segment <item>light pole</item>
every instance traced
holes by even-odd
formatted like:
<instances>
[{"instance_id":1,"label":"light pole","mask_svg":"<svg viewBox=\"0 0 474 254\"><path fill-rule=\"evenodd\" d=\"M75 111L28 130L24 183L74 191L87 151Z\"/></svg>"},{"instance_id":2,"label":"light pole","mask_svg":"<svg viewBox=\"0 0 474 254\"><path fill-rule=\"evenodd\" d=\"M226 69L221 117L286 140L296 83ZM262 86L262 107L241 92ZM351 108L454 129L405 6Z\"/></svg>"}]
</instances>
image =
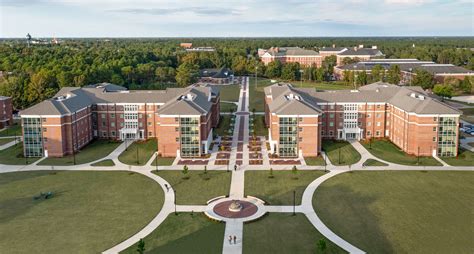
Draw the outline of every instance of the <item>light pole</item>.
<instances>
[{"instance_id":1,"label":"light pole","mask_svg":"<svg viewBox=\"0 0 474 254\"><path fill-rule=\"evenodd\" d=\"M255 68L255 85L257 88L258 84L257 79L257 75L258 71L257 73L258 67L257 65Z\"/></svg>"},{"instance_id":2,"label":"light pole","mask_svg":"<svg viewBox=\"0 0 474 254\"><path fill-rule=\"evenodd\" d=\"M158 150L156 153L155 161L156 171L158 171Z\"/></svg>"},{"instance_id":3,"label":"light pole","mask_svg":"<svg viewBox=\"0 0 474 254\"><path fill-rule=\"evenodd\" d=\"M418 145L417 158L417 165L419 165L420 153L420 148Z\"/></svg>"},{"instance_id":4,"label":"light pole","mask_svg":"<svg viewBox=\"0 0 474 254\"><path fill-rule=\"evenodd\" d=\"M136 161L138 167L139 164L139 152L138 145L137 143L136 150Z\"/></svg>"},{"instance_id":5,"label":"light pole","mask_svg":"<svg viewBox=\"0 0 474 254\"><path fill-rule=\"evenodd\" d=\"M293 217L295 215L295 211L296 201L296 190L294 190L293 193Z\"/></svg>"},{"instance_id":6,"label":"light pole","mask_svg":"<svg viewBox=\"0 0 474 254\"><path fill-rule=\"evenodd\" d=\"M326 155L325 152L323 157L324 161L324 171L327 172L327 166Z\"/></svg>"},{"instance_id":7,"label":"light pole","mask_svg":"<svg viewBox=\"0 0 474 254\"><path fill-rule=\"evenodd\" d=\"M176 193L176 189L175 191L174 186L172 186L174 194L174 201L175 215L177 215L176 202L176 197L177 199Z\"/></svg>"},{"instance_id":8,"label":"light pole","mask_svg":"<svg viewBox=\"0 0 474 254\"><path fill-rule=\"evenodd\" d=\"M304 70L301 69L299 70L300 74L300 87L304 86L303 85L303 76Z\"/></svg>"}]
</instances>

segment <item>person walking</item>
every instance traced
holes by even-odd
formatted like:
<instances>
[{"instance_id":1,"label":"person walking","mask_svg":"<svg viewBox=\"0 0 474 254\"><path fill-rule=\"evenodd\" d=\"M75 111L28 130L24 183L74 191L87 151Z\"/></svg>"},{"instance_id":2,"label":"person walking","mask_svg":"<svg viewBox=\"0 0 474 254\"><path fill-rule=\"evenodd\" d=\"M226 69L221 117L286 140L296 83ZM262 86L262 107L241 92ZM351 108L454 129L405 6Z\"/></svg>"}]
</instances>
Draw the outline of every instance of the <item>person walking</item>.
<instances>
[{"instance_id":1,"label":"person walking","mask_svg":"<svg viewBox=\"0 0 474 254\"><path fill-rule=\"evenodd\" d=\"M235 245L236 243L236 236L234 234L233 239Z\"/></svg>"},{"instance_id":2,"label":"person walking","mask_svg":"<svg viewBox=\"0 0 474 254\"><path fill-rule=\"evenodd\" d=\"M234 171L238 170L237 169L237 165L235 163L234 167Z\"/></svg>"},{"instance_id":3,"label":"person walking","mask_svg":"<svg viewBox=\"0 0 474 254\"><path fill-rule=\"evenodd\" d=\"M232 244L232 236L230 234L228 240L229 238L229 244Z\"/></svg>"},{"instance_id":4,"label":"person walking","mask_svg":"<svg viewBox=\"0 0 474 254\"><path fill-rule=\"evenodd\" d=\"M166 189L168 193L169 191L169 187L166 183L165 186Z\"/></svg>"}]
</instances>

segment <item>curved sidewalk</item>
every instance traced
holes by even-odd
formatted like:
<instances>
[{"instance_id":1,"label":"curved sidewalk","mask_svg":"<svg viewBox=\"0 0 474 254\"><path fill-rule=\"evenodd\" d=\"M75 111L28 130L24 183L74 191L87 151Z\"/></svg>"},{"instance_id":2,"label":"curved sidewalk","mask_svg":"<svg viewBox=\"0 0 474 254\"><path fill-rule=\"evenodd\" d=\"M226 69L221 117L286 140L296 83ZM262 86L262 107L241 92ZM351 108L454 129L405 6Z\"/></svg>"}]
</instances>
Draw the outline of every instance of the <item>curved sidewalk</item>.
<instances>
[{"instance_id":1,"label":"curved sidewalk","mask_svg":"<svg viewBox=\"0 0 474 254\"><path fill-rule=\"evenodd\" d=\"M313 196L315 192L319 185L328 179L339 174L344 173L350 170L339 170L337 171L332 171L316 179L308 185L303 194L302 199L302 203L301 207L302 211L313 225L321 234L334 243L346 251L350 253L366 253L358 248L354 246L340 237L330 230L321 220L317 215L313 207L312 202Z\"/></svg>"}]
</instances>

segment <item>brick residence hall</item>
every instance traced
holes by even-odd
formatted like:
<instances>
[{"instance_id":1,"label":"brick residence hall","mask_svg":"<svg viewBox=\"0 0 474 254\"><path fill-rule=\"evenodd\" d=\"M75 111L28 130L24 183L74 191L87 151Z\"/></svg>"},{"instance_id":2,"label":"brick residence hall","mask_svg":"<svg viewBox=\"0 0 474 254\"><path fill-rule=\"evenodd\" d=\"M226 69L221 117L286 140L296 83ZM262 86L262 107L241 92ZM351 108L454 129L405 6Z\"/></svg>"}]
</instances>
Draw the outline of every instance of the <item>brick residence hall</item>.
<instances>
[{"instance_id":1,"label":"brick residence hall","mask_svg":"<svg viewBox=\"0 0 474 254\"><path fill-rule=\"evenodd\" d=\"M158 144L158 152L163 156L198 157L203 154L207 153L213 136L213 127L218 126L220 110L220 101L219 92L211 87L169 88L165 90L148 90L129 91L123 87L106 83L79 88L75 87L67 87L62 89L52 98L37 104L21 112L23 135L24 155L30 157L60 157L81 149L95 138L112 139L116 140L157 138Z\"/></svg>"},{"instance_id":2,"label":"brick residence hall","mask_svg":"<svg viewBox=\"0 0 474 254\"><path fill-rule=\"evenodd\" d=\"M265 121L269 131L269 140L272 153L277 153L280 157L317 156L321 151L322 138L345 140L361 140L369 138L387 138L408 154L424 156L436 155L441 156L456 156L458 149L458 128L460 115L459 111L427 95L421 87L402 87L380 82L360 87L360 90L320 91L309 88L295 88L288 84L276 84L265 88Z\"/></svg>"}]
</instances>

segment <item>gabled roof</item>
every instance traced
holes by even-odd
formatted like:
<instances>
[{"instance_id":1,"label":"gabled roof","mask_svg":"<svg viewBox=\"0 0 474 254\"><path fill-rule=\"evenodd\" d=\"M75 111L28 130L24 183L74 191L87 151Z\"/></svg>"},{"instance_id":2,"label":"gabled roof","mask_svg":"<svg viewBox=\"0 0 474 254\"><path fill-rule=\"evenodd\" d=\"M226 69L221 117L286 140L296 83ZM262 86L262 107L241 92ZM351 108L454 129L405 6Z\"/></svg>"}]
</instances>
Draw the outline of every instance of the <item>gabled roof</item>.
<instances>
[{"instance_id":1,"label":"gabled roof","mask_svg":"<svg viewBox=\"0 0 474 254\"><path fill-rule=\"evenodd\" d=\"M269 109L273 113L289 115L294 115L307 114L321 112L318 103L388 103L408 112L420 114L460 114L460 111L426 94L421 87L403 87L381 82L377 82L372 84L364 86L357 90L345 90L325 91L321 92L311 88L295 88L288 84L280 85L273 85L265 88L265 95L272 97L272 101L269 105ZM290 93L302 99L299 100L289 100L287 97Z\"/></svg>"},{"instance_id":2,"label":"gabled roof","mask_svg":"<svg viewBox=\"0 0 474 254\"><path fill-rule=\"evenodd\" d=\"M182 114L190 113L189 114L203 113L210 110L212 103L210 100L212 94L219 94L211 87L169 88L165 90L139 90L129 91L119 86L110 84L105 86L99 85L87 86L82 88L74 87L65 87L58 92L55 97L44 101L22 111L21 115L60 115L69 114L94 104L107 103L128 103L132 104L139 103L146 103L163 104L162 109L168 108L174 110L170 105L174 105L174 101L184 95L191 94L193 98L191 107L180 106L184 104L177 105L177 110Z\"/></svg>"},{"instance_id":3,"label":"gabled roof","mask_svg":"<svg viewBox=\"0 0 474 254\"><path fill-rule=\"evenodd\" d=\"M367 55L372 56L383 56L383 54L379 49L365 48L358 48L354 49L348 48L348 49L344 51L337 55L344 56L351 56L356 55L363 56Z\"/></svg>"}]
</instances>

